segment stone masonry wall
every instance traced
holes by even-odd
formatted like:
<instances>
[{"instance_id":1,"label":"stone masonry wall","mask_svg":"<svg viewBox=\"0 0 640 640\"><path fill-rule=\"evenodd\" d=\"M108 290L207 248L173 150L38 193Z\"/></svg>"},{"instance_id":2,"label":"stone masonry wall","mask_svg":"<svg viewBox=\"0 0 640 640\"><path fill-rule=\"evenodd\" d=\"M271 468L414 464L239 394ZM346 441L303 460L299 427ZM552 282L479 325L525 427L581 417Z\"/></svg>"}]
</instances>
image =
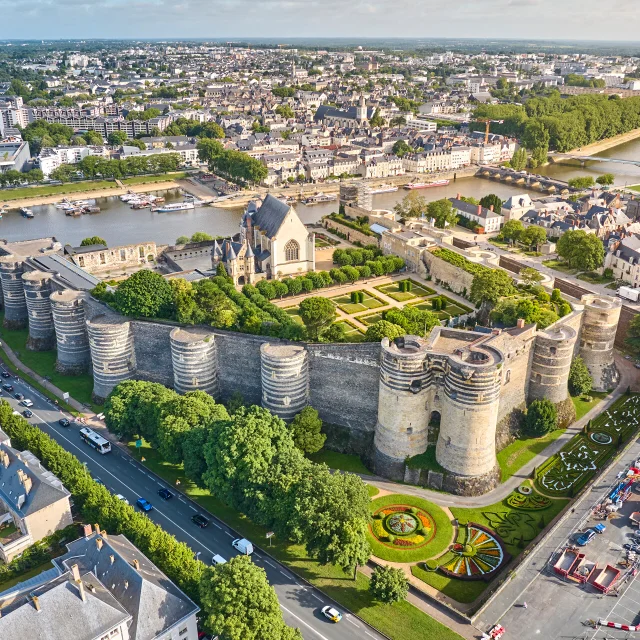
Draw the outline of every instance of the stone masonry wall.
<instances>
[{"instance_id":1,"label":"stone masonry wall","mask_svg":"<svg viewBox=\"0 0 640 640\"><path fill-rule=\"evenodd\" d=\"M362 243L364 245L371 245L378 246L379 242L378 238L375 236L369 236L362 233L345 225L343 225L329 218L325 218L323 221L325 228L337 230L346 235L349 241L353 242L357 241Z\"/></svg>"},{"instance_id":2,"label":"stone masonry wall","mask_svg":"<svg viewBox=\"0 0 640 640\"><path fill-rule=\"evenodd\" d=\"M136 377L146 380L159 383L172 388L174 383L170 343L170 333L176 327L153 322L133 321L132 326L137 367L136 372Z\"/></svg>"},{"instance_id":3,"label":"stone masonry wall","mask_svg":"<svg viewBox=\"0 0 640 640\"><path fill-rule=\"evenodd\" d=\"M633 319L639 312L623 304L621 310L620 319L615 338L615 346L619 348L625 348L626 346L625 342L629 325Z\"/></svg>"},{"instance_id":4,"label":"stone masonry wall","mask_svg":"<svg viewBox=\"0 0 640 640\"><path fill-rule=\"evenodd\" d=\"M472 274L441 259L428 251L423 252L423 259L432 278L447 282L454 292L463 295L466 288L467 293L470 291L473 278Z\"/></svg>"}]
</instances>

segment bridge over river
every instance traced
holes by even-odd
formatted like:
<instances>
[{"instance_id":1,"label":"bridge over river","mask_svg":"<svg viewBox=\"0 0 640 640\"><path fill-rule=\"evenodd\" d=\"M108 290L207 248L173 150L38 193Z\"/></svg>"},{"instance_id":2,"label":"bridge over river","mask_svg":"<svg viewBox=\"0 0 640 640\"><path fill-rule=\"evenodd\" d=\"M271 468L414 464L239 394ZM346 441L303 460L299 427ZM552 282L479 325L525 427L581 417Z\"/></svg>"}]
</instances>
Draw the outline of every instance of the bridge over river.
<instances>
[{"instance_id":1,"label":"bridge over river","mask_svg":"<svg viewBox=\"0 0 640 640\"><path fill-rule=\"evenodd\" d=\"M549 193L557 193L566 194L575 192L575 189L570 188L566 182L544 176L540 176L523 172L518 172L508 168L488 166L481 166L475 174L478 177L497 180L516 186L521 186L526 189L537 189Z\"/></svg>"},{"instance_id":2,"label":"bridge over river","mask_svg":"<svg viewBox=\"0 0 640 640\"><path fill-rule=\"evenodd\" d=\"M624 164L629 164L637 166L640 166L640 160L617 158L613 158L601 156L596 156L580 155L579 153L573 154L568 154L554 153L549 156L552 162L557 163L563 160L576 160L580 162L582 166L585 166L586 162L589 161Z\"/></svg>"}]
</instances>

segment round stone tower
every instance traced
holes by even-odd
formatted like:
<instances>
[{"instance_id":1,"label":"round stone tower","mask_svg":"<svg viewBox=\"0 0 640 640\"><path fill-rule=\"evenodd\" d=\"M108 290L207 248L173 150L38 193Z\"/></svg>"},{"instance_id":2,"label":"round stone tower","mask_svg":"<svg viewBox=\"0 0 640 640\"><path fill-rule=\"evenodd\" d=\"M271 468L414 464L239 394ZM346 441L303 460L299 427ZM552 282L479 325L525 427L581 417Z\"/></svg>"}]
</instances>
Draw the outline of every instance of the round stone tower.
<instances>
[{"instance_id":1,"label":"round stone tower","mask_svg":"<svg viewBox=\"0 0 640 640\"><path fill-rule=\"evenodd\" d=\"M175 390L179 393L184 393L188 391L202 390L215 397L218 392L218 384L216 347L213 334L205 330L194 328L175 328L170 335L170 341Z\"/></svg>"},{"instance_id":2,"label":"round stone tower","mask_svg":"<svg viewBox=\"0 0 640 640\"><path fill-rule=\"evenodd\" d=\"M41 271L24 272L22 277L28 315L29 327L29 334L26 348L35 351L44 351L54 349L56 339L51 307L50 296L52 292L51 283L54 274Z\"/></svg>"},{"instance_id":3,"label":"round stone tower","mask_svg":"<svg viewBox=\"0 0 640 640\"><path fill-rule=\"evenodd\" d=\"M620 299L608 296L589 294L582 297L581 302L585 306L580 341L580 355L583 359L593 379L593 390L598 391L604 391L614 388L619 380L619 374L614 361L614 342L621 311L622 303Z\"/></svg>"},{"instance_id":4,"label":"round stone tower","mask_svg":"<svg viewBox=\"0 0 640 640\"><path fill-rule=\"evenodd\" d=\"M2 282L2 289L5 309L4 322L4 327L8 329L21 329L26 327L28 323L28 315L23 285L22 277L24 270L23 261L17 257L9 255L0 257L0 278Z\"/></svg>"},{"instance_id":5,"label":"round stone tower","mask_svg":"<svg viewBox=\"0 0 640 640\"><path fill-rule=\"evenodd\" d=\"M578 333L571 327L560 324L560 326L538 332L536 337L531 368L528 395L529 402L538 399L547 399L556 404L565 401L568 396L568 377Z\"/></svg>"},{"instance_id":6,"label":"round stone tower","mask_svg":"<svg viewBox=\"0 0 640 640\"><path fill-rule=\"evenodd\" d=\"M93 396L96 402L103 402L117 384L132 377L135 370L135 355L133 343L133 335L130 322L122 320L116 316L102 314L86 321L93 365L93 371L94 383Z\"/></svg>"},{"instance_id":7,"label":"round stone tower","mask_svg":"<svg viewBox=\"0 0 640 640\"><path fill-rule=\"evenodd\" d=\"M381 360L379 390L378 419L375 429L373 466L376 473L395 480L404 480L405 459L424 452L428 444L428 415L426 407L430 374L426 358L428 347L424 339L414 336L408 335L392 341L385 337L381 344Z\"/></svg>"},{"instance_id":8,"label":"round stone tower","mask_svg":"<svg viewBox=\"0 0 640 640\"><path fill-rule=\"evenodd\" d=\"M444 395L439 436L436 448L436 458L439 464L450 473L442 487L452 492L472 495L485 492L496 485L499 480L499 469L497 465L495 443L501 381L502 355L488 345L457 350L449 357L444 382Z\"/></svg>"},{"instance_id":9,"label":"round stone tower","mask_svg":"<svg viewBox=\"0 0 640 640\"><path fill-rule=\"evenodd\" d=\"M309 389L308 356L305 347L295 345L263 343L260 348L261 364L262 406L285 420L290 420L308 404Z\"/></svg>"},{"instance_id":10,"label":"round stone tower","mask_svg":"<svg viewBox=\"0 0 640 640\"><path fill-rule=\"evenodd\" d=\"M57 345L57 353L56 370L62 374L71 375L77 375L87 371L91 362L91 355L88 337L84 305L85 293L71 290L54 291L48 300L50 300Z\"/></svg>"}]
</instances>

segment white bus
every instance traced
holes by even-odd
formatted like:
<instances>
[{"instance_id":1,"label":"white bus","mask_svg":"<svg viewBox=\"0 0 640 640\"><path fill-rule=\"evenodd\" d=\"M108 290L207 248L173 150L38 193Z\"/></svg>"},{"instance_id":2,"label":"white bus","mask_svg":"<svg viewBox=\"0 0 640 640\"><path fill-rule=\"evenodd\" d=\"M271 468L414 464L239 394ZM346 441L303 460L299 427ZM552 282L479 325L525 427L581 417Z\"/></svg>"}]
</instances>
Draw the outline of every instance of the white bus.
<instances>
[{"instance_id":1,"label":"white bus","mask_svg":"<svg viewBox=\"0 0 640 640\"><path fill-rule=\"evenodd\" d=\"M104 454L111 452L111 443L99 435L89 428L85 427L80 429L80 433L81 437L85 443L96 449L99 453Z\"/></svg>"}]
</instances>

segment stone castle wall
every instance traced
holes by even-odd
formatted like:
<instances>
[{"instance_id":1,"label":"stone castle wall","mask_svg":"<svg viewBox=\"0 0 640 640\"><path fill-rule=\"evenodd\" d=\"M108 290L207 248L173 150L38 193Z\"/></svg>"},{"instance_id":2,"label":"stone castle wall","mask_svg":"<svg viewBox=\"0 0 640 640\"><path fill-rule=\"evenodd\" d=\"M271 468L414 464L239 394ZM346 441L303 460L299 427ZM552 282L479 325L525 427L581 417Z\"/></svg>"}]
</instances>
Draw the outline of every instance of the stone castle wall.
<instances>
[{"instance_id":1,"label":"stone castle wall","mask_svg":"<svg viewBox=\"0 0 640 640\"><path fill-rule=\"evenodd\" d=\"M473 279L473 275L459 267L439 258L429 251L424 251L422 255L425 264L429 273L435 280L439 280L448 283L452 291L460 295L467 293L471 290L471 286Z\"/></svg>"}]
</instances>

